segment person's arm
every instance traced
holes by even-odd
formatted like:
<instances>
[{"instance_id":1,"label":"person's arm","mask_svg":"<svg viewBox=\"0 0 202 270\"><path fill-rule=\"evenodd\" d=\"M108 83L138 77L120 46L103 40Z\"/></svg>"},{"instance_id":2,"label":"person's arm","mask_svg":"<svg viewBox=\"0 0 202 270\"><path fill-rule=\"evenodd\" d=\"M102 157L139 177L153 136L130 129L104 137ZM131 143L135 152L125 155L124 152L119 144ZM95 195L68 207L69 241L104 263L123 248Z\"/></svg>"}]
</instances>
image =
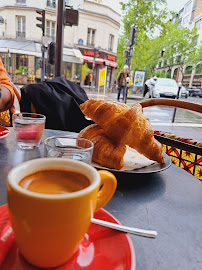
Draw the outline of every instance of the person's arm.
<instances>
[{"instance_id":1,"label":"person's arm","mask_svg":"<svg viewBox=\"0 0 202 270\"><path fill-rule=\"evenodd\" d=\"M14 99L14 94L13 87L9 78L7 75L6 71L0 58L0 111L4 111L11 107L13 103Z\"/></svg>"},{"instance_id":2,"label":"person's arm","mask_svg":"<svg viewBox=\"0 0 202 270\"><path fill-rule=\"evenodd\" d=\"M11 105L12 96L10 91L5 87L0 85L0 112L4 111L8 108L9 108L10 103Z\"/></svg>"}]
</instances>

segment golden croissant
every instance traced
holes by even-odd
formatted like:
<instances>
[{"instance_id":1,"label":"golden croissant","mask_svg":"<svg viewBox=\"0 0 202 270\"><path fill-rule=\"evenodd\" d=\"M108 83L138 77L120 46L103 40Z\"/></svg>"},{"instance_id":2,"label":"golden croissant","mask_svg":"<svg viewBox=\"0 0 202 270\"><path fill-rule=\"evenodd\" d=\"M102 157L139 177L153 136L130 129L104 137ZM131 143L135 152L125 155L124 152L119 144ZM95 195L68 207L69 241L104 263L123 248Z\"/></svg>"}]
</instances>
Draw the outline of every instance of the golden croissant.
<instances>
[{"instance_id":1,"label":"golden croissant","mask_svg":"<svg viewBox=\"0 0 202 270\"><path fill-rule=\"evenodd\" d=\"M80 105L80 109L86 116L91 118L93 121L104 129L104 133L110 138L116 141L125 145L129 145L130 147L135 149L141 154L152 160L156 161L160 163L164 163L164 158L162 149L162 145L153 137L153 129L151 125L142 112L142 106L138 103L131 107L125 104L100 100L94 100L90 99Z\"/></svg>"},{"instance_id":2,"label":"golden croissant","mask_svg":"<svg viewBox=\"0 0 202 270\"><path fill-rule=\"evenodd\" d=\"M123 163L123 157L125 153L126 149L126 146L120 143L114 142L104 134L104 130L99 126L95 124L88 126L79 132L78 138L84 138L89 140L94 143L94 148L92 160L96 162L103 166L105 166L109 168L113 168L118 170L122 168L124 164Z\"/></svg>"}]
</instances>

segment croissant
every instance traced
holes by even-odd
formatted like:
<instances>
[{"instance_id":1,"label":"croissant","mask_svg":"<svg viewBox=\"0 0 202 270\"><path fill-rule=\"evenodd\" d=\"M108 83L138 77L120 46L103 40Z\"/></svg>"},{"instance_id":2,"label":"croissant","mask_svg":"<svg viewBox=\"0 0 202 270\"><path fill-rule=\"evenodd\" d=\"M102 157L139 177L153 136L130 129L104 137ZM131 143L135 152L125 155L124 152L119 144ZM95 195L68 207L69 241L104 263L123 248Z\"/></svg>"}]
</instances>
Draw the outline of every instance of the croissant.
<instances>
[{"instance_id":1,"label":"croissant","mask_svg":"<svg viewBox=\"0 0 202 270\"><path fill-rule=\"evenodd\" d=\"M116 141L125 145L129 145L130 147L135 149L141 154L152 160L156 161L160 163L164 163L164 158L162 149L162 145L153 137L153 129L151 125L142 112L142 106L138 103L131 107L125 104L100 100L94 100L90 99L80 105L80 109L86 116L91 118L93 121L104 129L104 133L110 138Z\"/></svg>"},{"instance_id":2,"label":"croissant","mask_svg":"<svg viewBox=\"0 0 202 270\"><path fill-rule=\"evenodd\" d=\"M84 138L89 140L94 143L94 149L92 159L96 162L103 166L105 166L109 168L113 168L119 170L123 167L123 157L125 153L126 149L126 146L122 144L117 142L113 142L111 139L106 136L103 129L99 126L95 124L88 126L79 132L78 138Z\"/></svg>"}]
</instances>

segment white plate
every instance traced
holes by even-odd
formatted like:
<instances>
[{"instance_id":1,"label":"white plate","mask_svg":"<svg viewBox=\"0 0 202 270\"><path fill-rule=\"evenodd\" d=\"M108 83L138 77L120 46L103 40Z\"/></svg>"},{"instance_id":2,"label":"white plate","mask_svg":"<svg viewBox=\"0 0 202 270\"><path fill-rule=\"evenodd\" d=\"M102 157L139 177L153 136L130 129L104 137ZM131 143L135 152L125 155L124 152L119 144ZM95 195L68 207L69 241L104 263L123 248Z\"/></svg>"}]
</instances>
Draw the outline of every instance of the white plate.
<instances>
[{"instance_id":1,"label":"white plate","mask_svg":"<svg viewBox=\"0 0 202 270\"><path fill-rule=\"evenodd\" d=\"M165 161L165 163L161 164L156 162L148 166L137 169L131 170L127 170L123 171L114 169L106 168L108 167L103 167L100 165L96 163L92 163L91 165L96 168L99 169L105 169L115 173L129 173L131 174L136 173L143 174L159 172L169 168L170 167L172 163L170 158L169 157L166 153L163 153Z\"/></svg>"}]
</instances>

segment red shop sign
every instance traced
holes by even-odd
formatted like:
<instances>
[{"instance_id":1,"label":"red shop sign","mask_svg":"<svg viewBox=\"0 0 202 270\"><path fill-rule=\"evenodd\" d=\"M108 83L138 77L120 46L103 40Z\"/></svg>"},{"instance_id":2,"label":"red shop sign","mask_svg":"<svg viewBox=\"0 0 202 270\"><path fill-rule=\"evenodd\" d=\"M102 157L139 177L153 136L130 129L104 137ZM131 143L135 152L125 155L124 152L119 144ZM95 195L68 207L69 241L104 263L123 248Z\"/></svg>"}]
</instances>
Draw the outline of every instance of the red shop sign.
<instances>
[{"instance_id":1,"label":"red shop sign","mask_svg":"<svg viewBox=\"0 0 202 270\"><path fill-rule=\"evenodd\" d=\"M116 61L116 57L111 55L107 55L107 59L111 61Z\"/></svg>"},{"instance_id":2,"label":"red shop sign","mask_svg":"<svg viewBox=\"0 0 202 270\"><path fill-rule=\"evenodd\" d=\"M94 51L86 50L84 50L84 55L94 57ZM99 53L98 54L97 52L96 57L99 57Z\"/></svg>"}]
</instances>

